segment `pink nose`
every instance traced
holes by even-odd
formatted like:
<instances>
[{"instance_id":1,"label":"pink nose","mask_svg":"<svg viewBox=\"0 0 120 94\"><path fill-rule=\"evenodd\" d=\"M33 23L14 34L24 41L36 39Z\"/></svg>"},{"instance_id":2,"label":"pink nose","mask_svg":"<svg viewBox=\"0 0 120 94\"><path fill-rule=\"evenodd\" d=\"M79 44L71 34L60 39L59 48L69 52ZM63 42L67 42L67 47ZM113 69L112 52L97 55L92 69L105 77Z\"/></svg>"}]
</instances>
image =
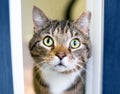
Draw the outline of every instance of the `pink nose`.
<instances>
[{"instance_id":1,"label":"pink nose","mask_svg":"<svg viewBox=\"0 0 120 94\"><path fill-rule=\"evenodd\" d=\"M60 52L55 54L57 55L55 56L58 56L61 61L66 55L64 52Z\"/></svg>"}]
</instances>

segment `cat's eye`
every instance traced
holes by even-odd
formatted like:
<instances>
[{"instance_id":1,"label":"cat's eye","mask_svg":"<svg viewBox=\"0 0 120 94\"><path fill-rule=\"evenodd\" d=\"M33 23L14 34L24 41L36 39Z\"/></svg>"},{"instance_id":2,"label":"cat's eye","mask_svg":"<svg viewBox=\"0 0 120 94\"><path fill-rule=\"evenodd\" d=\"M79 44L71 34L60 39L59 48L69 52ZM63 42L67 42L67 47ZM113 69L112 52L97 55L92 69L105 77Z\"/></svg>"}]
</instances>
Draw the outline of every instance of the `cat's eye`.
<instances>
[{"instance_id":1,"label":"cat's eye","mask_svg":"<svg viewBox=\"0 0 120 94\"><path fill-rule=\"evenodd\" d=\"M80 46L80 42L79 39L76 38L74 39L70 42L70 47L73 49L75 49L79 47Z\"/></svg>"},{"instance_id":2,"label":"cat's eye","mask_svg":"<svg viewBox=\"0 0 120 94\"><path fill-rule=\"evenodd\" d=\"M54 42L52 38L50 36L46 36L43 40L44 45L49 47L53 46Z\"/></svg>"}]
</instances>

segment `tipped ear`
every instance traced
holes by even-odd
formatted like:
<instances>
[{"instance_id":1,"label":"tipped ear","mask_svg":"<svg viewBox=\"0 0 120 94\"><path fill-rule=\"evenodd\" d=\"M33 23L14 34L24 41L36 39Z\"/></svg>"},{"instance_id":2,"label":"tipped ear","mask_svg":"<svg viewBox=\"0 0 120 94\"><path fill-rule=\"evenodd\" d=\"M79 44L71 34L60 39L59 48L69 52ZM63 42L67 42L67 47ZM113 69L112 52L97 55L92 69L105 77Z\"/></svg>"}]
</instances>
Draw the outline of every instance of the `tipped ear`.
<instances>
[{"instance_id":1,"label":"tipped ear","mask_svg":"<svg viewBox=\"0 0 120 94\"><path fill-rule=\"evenodd\" d=\"M46 15L38 8L35 6L34 5L32 13L34 25L35 30L39 30L43 28L48 25L49 21L50 22Z\"/></svg>"},{"instance_id":2,"label":"tipped ear","mask_svg":"<svg viewBox=\"0 0 120 94\"><path fill-rule=\"evenodd\" d=\"M82 13L80 17L76 20L74 22L75 26L80 30L86 35L90 34L89 33L89 26L91 18L91 13L89 12L86 12Z\"/></svg>"}]
</instances>

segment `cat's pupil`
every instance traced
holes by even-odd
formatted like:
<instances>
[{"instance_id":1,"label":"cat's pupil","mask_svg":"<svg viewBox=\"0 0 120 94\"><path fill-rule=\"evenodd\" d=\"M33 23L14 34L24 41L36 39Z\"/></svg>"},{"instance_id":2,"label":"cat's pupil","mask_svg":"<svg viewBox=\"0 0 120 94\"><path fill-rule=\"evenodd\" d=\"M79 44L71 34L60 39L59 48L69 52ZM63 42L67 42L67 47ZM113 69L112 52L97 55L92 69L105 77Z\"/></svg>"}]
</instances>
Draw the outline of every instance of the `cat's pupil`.
<instances>
[{"instance_id":1,"label":"cat's pupil","mask_svg":"<svg viewBox=\"0 0 120 94\"><path fill-rule=\"evenodd\" d=\"M48 37L47 41L48 45L50 43L50 39Z\"/></svg>"},{"instance_id":2,"label":"cat's pupil","mask_svg":"<svg viewBox=\"0 0 120 94\"><path fill-rule=\"evenodd\" d=\"M73 45L74 44L75 47L77 45L77 43L74 39Z\"/></svg>"}]
</instances>

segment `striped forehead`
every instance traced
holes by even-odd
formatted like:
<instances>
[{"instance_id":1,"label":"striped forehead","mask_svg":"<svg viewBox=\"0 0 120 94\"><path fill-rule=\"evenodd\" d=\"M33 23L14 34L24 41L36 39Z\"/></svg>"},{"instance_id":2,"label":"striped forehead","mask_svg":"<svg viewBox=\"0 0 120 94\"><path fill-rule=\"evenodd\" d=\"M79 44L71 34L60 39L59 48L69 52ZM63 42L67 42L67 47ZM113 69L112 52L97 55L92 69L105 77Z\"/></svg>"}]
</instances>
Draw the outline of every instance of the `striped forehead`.
<instances>
[{"instance_id":1,"label":"striped forehead","mask_svg":"<svg viewBox=\"0 0 120 94\"><path fill-rule=\"evenodd\" d=\"M69 34L69 36L72 36L72 32L70 24L72 24L68 21L59 21L58 23L57 21L56 27L52 27L54 28L53 33L55 37L58 33L60 35L65 34Z\"/></svg>"},{"instance_id":2,"label":"striped forehead","mask_svg":"<svg viewBox=\"0 0 120 94\"><path fill-rule=\"evenodd\" d=\"M69 38L78 35L79 32L77 30L74 30L75 29L72 22L69 21L57 21L57 20L55 20L51 22L50 26L47 28L44 29L44 30L41 32L42 34L50 34L54 36L58 36L58 37L62 35L62 36L66 35L66 37L69 37ZM60 35L58 36L58 35Z\"/></svg>"},{"instance_id":3,"label":"striped forehead","mask_svg":"<svg viewBox=\"0 0 120 94\"><path fill-rule=\"evenodd\" d=\"M71 38L72 36L70 29L64 30L59 29L61 28L56 28L53 34L53 35L57 41L61 42L65 42Z\"/></svg>"},{"instance_id":4,"label":"striped forehead","mask_svg":"<svg viewBox=\"0 0 120 94\"><path fill-rule=\"evenodd\" d=\"M52 30L53 35L57 41L61 43L65 42L71 38L73 36L72 31L70 28L70 23L66 21L63 21L59 22L59 23L56 27L56 29L55 27L53 32Z\"/></svg>"}]
</instances>

